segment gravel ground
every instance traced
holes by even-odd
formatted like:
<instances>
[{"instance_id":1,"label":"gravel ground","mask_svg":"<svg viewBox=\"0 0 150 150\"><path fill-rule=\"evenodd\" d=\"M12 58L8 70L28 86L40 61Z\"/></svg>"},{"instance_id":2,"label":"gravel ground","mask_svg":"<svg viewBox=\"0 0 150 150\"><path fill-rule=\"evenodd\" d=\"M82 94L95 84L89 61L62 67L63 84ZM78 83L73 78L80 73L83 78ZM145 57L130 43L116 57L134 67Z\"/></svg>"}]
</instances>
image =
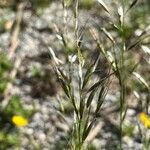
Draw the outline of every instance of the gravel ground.
<instances>
[{"instance_id":1,"label":"gravel ground","mask_svg":"<svg viewBox=\"0 0 150 150\"><path fill-rule=\"evenodd\" d=\"M24 21L26 25L22 32L20 34L19 41L19 45L16 52L16 58L20 56L24 56L16 78L13 84L13 89L12 94L18 94L21 98L22 102L25 107L33 109L33 105L36 111L30 121L29 125L23 129L21 129L25 135L23 136L22 149L27 150L33 150L39 147L39 149L45 150L62 149L59 147L57 147L65 141L69 130L73 123L72 116L73 118L72 110L69 111L64 118L60 112L61 108L58 99L63 94L57 81L54 74L51 63L51 59L47 47L43 44L45 43L54 49L57 54L62 58L62 42L59 37L55 29L56 24L59 28L64 27L63 18L63 11L62 7L58 2L54 2L47 8L43 10L41 15L39 16L32 15L30 11L26 11L24 15ZM91 143L92 143L99 149L115 150L118 142L118 136L119 130L117 127L117 119L116 115L117 111L116 105L118 100L119 95L116 82L116 87L114 83L109 91L108 95L106 96L106 100L103 106L102 114L97 120L97 124L102 123L102 126L99 132ZM123 150L142 150L142 145L138 135L137 118L137 113L136 109L130 108L127 112L125 123L128 127L130 125L135 126L133 134L134 134L134 139L126 135L123 138L124 143ZM104 21L93 16L94 10L87 11L85 10L81 10L79 21L81 27L85 25L85 22L87 28L103 22ZM51 79L48 81L33 79L32 76L31 71L34 67L40 69L45 75ZM9 43L10 32L5 32L0 34L0 48L6 50L7 50ZM68 27L68 35L69 39L75 39L72 32L73 26L73 16L72 12L68 9L68 18L69 22ZM95 50L96 46L91 37L85 36L83 43L84 47L88 50L92 49ZM14 18L15 14L11 13L7 10L2 9L0 12L3 16L9 14L7 19L10 20ZM67 107L66 101L64 101ZM74 41L70 41L73 43Z\"/></svg>"}]
</instances>

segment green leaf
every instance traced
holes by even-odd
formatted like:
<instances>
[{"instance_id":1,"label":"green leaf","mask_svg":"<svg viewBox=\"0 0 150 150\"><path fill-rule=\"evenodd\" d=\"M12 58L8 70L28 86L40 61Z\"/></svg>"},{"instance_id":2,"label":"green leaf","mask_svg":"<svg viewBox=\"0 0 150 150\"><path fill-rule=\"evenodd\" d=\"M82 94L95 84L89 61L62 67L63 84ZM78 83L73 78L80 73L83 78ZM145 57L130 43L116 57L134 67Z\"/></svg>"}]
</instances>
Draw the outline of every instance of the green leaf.
<instances>
[{"instance_id":1,"label":"green leaf","mask_svg":"<svg viewBox=\"0 0 150 150\"><path fill-rule=\"evenodd\" d=\"M95 90L92 90L87 100L86 107L88 108L90 105L92 101L97 90L97 88L93 89Z\"/></svg>"},{"instance_id":2,"label":"green leaf","mask_svg":"<svg viewBox=\"0 0 150 150\"><path fill-rule=\"evenodd\" d=\"M91 121L91 122L87 128L83 133L82 141L86 141L85 140L89 134L89 133L91 130L96 120L95 119Z\"/></svg>"},{"instance_id":3,"label":"green leaf","mask_svg":"<svg viewBox=\"0 0 150 150\"><path fill-rule=\"evenodd\" d=\"M88 68L84 77L82 88L83 90L84 88L88 82L93 72L95 71L99 61L100 57L100 55L93 64Z\"/></svg>"},{"instance_id":4,"label":"green leaf","mask_svg":"<svg viewBox=\"0 0 150 150\"><path fill-rule=\"evenodd\" d=\"M7 58L6 54L5 54L1 52L0 53L0 69L2 69L4 71L9 71L12 67L12 65L11 61Z\"/></svg>"},{"instance_id":5,"label":"green leaf","mask_svg":"<svg viewBox=\"0 0 150 150\"><path fill-rule=\"evenodd\" d=\"M20 115L26 117L28 117L32 115L33 111L28 109L25 109L22 104L21 101L20 97L16 95L13 95L10 100L9 104L7 106L4 111L10 116L16 115Z\"/></svg>"},{"instance_id":6,"label":"green leaf","mask_svg":"<svg viewBox=\"0 0 150 150\"><path fill-rule=\"evenodd\" d=\"M91 87L88 91L89 92L93 91L94 89L95 91L95 87L96 88L102 84L106 78L102 78L104 79L101 79L93 85Z\"/></svg>"},{"instance_id":7,"label":"green leaf","mask_svg":"<svg viewBox=\"0 0 150 150\"><path fill-rule=\"evenodd\" d=\"M70 89L69 91L70 88L66 85L65 81L61 78L59 78L59 80L61 84L62 88L67 96L69 99L70 97Z\"/></svg>"},{"instance_id":8,"label":"green leaf","mask_svg":"<svg viewBox=\"0 0 150 150\"><path fill-rule=\"evenodd\" d=\"M106 85L102 86L101 90L100 90L97 102L97 106L95 112L96 115L99 111L104 101L105 92L106 88L105 90L105 86Z\"/></svg>"},{"instance_id":9,"label":"green leaf","mask_svg":"<svg viewBox=\"0 0 150 150\"><path fill-rule=\"evenodd\" d=\"M137 4L136 3L138 2L138 0L134 0L129 7L127 11L128 12L131 8L135 7L133 6Z\"/></svg>"},{"instance_id":10,"label":"green leaf","mask_svg":"<svg viewBox=\"0 0 150 150\"><path fill-rule=\"evenodd\" d=\"M69 79L63 72L60 68L57 68L60 74L61 78L63 78L63 79L66 83L70 84L71 81Z\"/></svg>"},{"instance_id":11,"label":"green leaf","mask_svg":"<svg viewBox=\"0 0 150 150\"><path fill-rule=\"evenodd\" d=\"M7 86L8 81L6 80L1 80L0 83L0 93L2 94L5 90Z\"/></svg>"},{"instance_id":12,"label":"green leaf","mask_svg":"<svg viewBox=\"0 0 150 150\"><path fill-rule=\"evenodd\" d=\"M80 118L84 117L83 116L83 114L85 106L84 100L85 99L81 98L80 103L80 110L79 108L80 114Z\"/></svg>"}]
</instances>

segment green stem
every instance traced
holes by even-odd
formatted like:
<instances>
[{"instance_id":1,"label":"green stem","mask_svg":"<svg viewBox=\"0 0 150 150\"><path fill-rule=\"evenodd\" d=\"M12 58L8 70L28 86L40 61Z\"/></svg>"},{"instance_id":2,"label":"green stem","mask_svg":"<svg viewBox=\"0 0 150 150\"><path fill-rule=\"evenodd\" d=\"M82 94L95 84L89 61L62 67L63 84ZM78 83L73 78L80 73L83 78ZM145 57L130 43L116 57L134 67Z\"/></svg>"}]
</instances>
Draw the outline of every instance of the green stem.
<instances>
[{"instance_id":1,"label":"green stem","mask_svg":"<svg viewBox=\"0 0 150 150\"><path fill-rule=\"evenodd\" d=\"M120 98L120 150L122 149L122 131L123 117L122 119L124 105L125 95L125 89L123 83L122 85L122 81L121 80L121 84L120 87L121 85Z\"/></svg>"}]
</instances>

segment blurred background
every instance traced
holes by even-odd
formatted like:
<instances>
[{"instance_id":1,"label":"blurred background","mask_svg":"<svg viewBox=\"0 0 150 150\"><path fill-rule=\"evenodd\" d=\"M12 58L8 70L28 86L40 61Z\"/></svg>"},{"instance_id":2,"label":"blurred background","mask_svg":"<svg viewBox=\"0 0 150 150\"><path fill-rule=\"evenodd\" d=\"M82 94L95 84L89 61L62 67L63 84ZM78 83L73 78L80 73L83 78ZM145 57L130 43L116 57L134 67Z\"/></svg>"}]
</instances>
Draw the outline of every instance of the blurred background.
<instances>
[{"instance_id":1,"label":"blurred background","mask_svg":"<svg viewBox=\"0 0 150 150\"><path fill-rule=\"evenodd\" d=\"M53 49L57 57L62 60L65 67L67 68L67 59L68 55L76 54L74 30L74 0L66 0L65 3L60 0L0 0L0 108L0 150L10 149L57 150L69 149L68 141L73 121L73 108L67 100L53 69L53 62L49 50L49 46ZM106 13L101 5L95 0L79 0L79 34L82 36L81 41L81 49L84 55L86 62L86 69L88 69L89 64L94 61L98 54L99 50L95 41L92 36L90 31L94 30L103 45L107 50L111 49L112 44L108 38L101 31L102 27L106 28L113 36L118 45L121 43L120 37L124 39L129 48L132 48L126 56L128 71L132 69L134 64L137 64L136 70L144 80L146 85L150 85L150 23L150 0L139 0L133 8L126 14L125 19L124 32L118 31L112 28L111 21L119 25L119 17L116 10L121 6L121 0L106 0L105 2L111 13L111 17ZM94 136L91 135L87 149L92 150L106 149L111 150L116 149L118 143L119 131L117 122L119 89L118 81L113 77L100 115L96 124L96 130ZM131 149L142 150L142 141L139 133L137 116L139 112L143 111L150 94L145 86L136 79L129 79L127 83L127 97L128 109L123 130L124 149ZM100 52L100 61L95 76L105 77L109 69L109 64L104 56ZM20 125L11 119L15 116L21 116L22 118ZM129 8L133 2L126 0L124 2L125 7ZM27 125L25 126L24 121L27 121ZM135 48L132 44L136 44Z\"/></svg>"}]
</instances>

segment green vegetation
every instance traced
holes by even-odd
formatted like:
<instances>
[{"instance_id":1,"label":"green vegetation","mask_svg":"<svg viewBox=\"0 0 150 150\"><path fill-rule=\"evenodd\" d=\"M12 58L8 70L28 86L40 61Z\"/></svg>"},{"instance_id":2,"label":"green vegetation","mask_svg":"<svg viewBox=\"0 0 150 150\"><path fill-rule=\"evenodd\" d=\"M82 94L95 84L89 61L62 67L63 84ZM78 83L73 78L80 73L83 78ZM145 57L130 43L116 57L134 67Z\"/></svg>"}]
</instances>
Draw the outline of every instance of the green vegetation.
<instances>
[{"instance_id":1,"label":"green vegetation","mask_svg":"<svg viewBox=\"0 0 150 150\"><path fill-rule=\"evenodd\" d=\"M7 84L10 80L9 76L8 76L10 69L11 71L12 65L11 63L6 56L7 55L1 52L0 53L0 93L2 94L4 91L7 85Z\"/></svg>"},{"instance_id":2,"label":"green vegetation","mask_svg":"<svg viewBox=\"0 0 150 150\"><path fill-rule=\"evenodd\" d=\"M14 80L19 78L20 87L25 84L27 88L28 93L31 97L39 100L40 105L45 98L52 96L56 101L59 97L59 110L56 106L59 115L58 119L65 121L66 116L71 118L72 124L69 129L64 127L66 137L60 138L59 141L55 141L55 149L88 150L97 150L97 147L91 142L103 129L113 126L117 132L116 134L118 142L114 144L119 150L123 150L124 142L123 136L128 136L133 140L137 133L142 143L143 149L150 150L150 140L148 133L150 126L150 111L149 107L150 103L150 78L149 73L150 39L149 13L148 1L133 0L133 1L122 0L118 1L90 0L61 0L62 19L63 21L58 25L52 21L53 31L50 36L54 35L57 37L42 40L39 37L40 45L48 49L51 55L47 63L45 57L40 55L27 58L27 61L34 59L33 63L39 60L40 66L27 67L28 62L23 69L21 65L16 69L14 65L15 57L11 59L7 56L10 51L6 52L0 51L0 95L1 101L8 100L8 103L4 109L0 104L0 149L21 149L22 140L26 135L20 127L28 124L35 110L26 108L21 96L7 92L9 83L13 85ZM41 18L44 24L45 15L38 13L49 7L51 3L58 3L58 1L46 0L29 0L27 6L22 12L26 11L30 14L34 15L37 20ZM17 45L17 41L21 40L25 36L20 36L29 27L25 21L27 17L22 17L19 25L25 24L25 30L20 31L18 39L10 38L18 47L14 50L14 54L20 50L21 45ZM87 12L97 21L83 24L80 23L80 11ZM131 108L136 115L131 116L136 118L134 124L124 125ZM40 28L35 27L31 23L29 31L44 33L45 37L48 38L45 26ZM9 20L2 18L0 21L0 32L5 33L5 23ZM110 93L115 91L115 95L116 101L107 102L106 96ZM49 45L50 40L57 38L61 41L58 45L58 50L53 49L53 41ZM107 113L110 112L109 107L115 103L115 112L109 113L110 117L116 115L110 119ZM95 127L99 122L99 120L103 122L101 129L94 131ZM35 148L36 143L33 137L28 137L31 145ZM15 79L11 77L11 70L17 71ZM90 140L88 139L92 132L98 132ZM13 116L19 116L18 122L13 121ZM55 125L57 121L52 117L51 125ZM53 68L55 75L51 73L51 71L47 66ZM44 106L42 114L47 119L47 115L43 114L46 109ZM15 1L14 6L17 7L20 1ZM12 48L10 43L8 43L9 51ZM59 87L57 89L58 84L62 87L63 93ZM14 26L10 34L12 36ZM37 144L37 148L43 146ZM53 86L56 79L58 82ZM38 39L35 33L34 38ZM114 135L114 130L110 133ZM60 16L61 12L56 15ZM91 21L88 17L87 21ZM42 41L46 41L47 45Z\"/></svg>"},{"instance_id":3,"label":"green vegetation","mask_svg":"<svg viewBox=\"0 0 150 150\"><path fill-rule=\"evenodd\" d=\"M2 109L1 107L0 116L0 149L15 148L20 147L21 138L20 134L21 135L14 123L13 125L12 118L13 116L18 115L23 116L29 118L33 114L33 110L25 109L21 101L20 97L16 95L12 95L10 98L10 100L6 107L7 108ZM11 82L11 80L9 74L13 66L11 62L7 57L5 53L1 52L0 53L0 95L3 96L9 82Z\"/></svg>"}]
</instances>

